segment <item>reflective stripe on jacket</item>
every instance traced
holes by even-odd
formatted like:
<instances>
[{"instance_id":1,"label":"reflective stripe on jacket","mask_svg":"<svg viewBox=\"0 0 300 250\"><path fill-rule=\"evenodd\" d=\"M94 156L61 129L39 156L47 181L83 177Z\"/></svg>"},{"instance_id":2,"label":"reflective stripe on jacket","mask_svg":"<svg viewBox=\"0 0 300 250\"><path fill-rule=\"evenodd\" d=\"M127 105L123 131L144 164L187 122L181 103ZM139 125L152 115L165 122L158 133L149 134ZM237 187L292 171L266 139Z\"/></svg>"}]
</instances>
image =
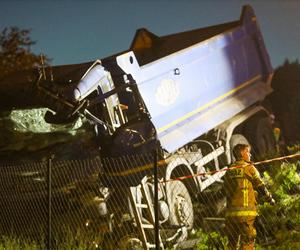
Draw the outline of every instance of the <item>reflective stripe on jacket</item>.
<instances>
[{"instance_id":1,"label":"reflective stripe on jacket","mask_svg":"<svg viewBox=\"0 0 300 250\"><path fill-rule=\"evenodd\" d=\"M257 214L256 203L257 205L256 196L256 192L254 189L264 184L260 177L258 170L252 164L243 160L237 161L230 166L233 167L238 167L227 171L224 178L224 182L227 200L227 211L226 216L256 216Z\"/></svg>"}]
</instances>

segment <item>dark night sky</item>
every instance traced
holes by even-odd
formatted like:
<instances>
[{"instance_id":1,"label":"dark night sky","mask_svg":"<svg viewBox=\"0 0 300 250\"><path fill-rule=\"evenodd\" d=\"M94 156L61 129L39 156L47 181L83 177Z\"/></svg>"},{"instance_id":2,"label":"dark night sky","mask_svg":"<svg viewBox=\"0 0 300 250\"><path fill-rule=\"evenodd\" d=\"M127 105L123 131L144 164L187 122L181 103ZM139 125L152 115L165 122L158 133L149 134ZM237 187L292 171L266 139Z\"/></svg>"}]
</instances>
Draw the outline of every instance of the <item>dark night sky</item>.
<instances>
[{"instance_id":1,"label":"dark night sky","mask_svg":"<svg viewBox=\"0 0 300 250\"><path fill-rule=\"evenodd\" d=\"M254 9L258 18L274 68L281 65L286 57L292 61L300 57L300 1L274 0L240 1L236 0L213 0L209 1L197 0L116 0L72 0L56 0L52 1L46 0L0 0L0 30L8 26L15 26L32 29L31 36L38 43L32 48L35 53L43 53L53 58L52 65L79 63L105 57L119 52L128 49L137 28L145 27L159 36L231 21L239 19L242 6L249 3Z\"/></svg>"}]
</instances>

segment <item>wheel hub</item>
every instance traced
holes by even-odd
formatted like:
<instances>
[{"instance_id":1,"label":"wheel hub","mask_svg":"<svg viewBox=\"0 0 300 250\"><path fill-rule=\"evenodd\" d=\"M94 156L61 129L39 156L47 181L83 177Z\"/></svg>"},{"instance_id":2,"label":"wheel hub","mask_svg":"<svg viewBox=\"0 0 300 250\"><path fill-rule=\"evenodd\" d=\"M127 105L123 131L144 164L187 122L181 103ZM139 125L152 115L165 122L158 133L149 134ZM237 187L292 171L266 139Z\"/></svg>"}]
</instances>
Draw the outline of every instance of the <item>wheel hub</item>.
<instances>
[{"instance_id":1,"label":"wheel hub","mask_svg":"<svg viewBox=\"0 0 300 250\"><path fill-rule=\"evenodd\" d=\"M120 239L119 246L120 249L123 250L143 250L143 245L141 240L137 238L130 236L124 236L124 237Z\"/></svg>"},{"instance_id":2,"label":"wheel hub","mask_svg":"<svg viewBox=\"0 0 300 250\"><path fill-rule=\"evenodd\" d=\"M189 211L188 206L188 204L185 198L181 196L177 195L176 198L176 205L178 218L181 223L187 225L188 223L188 216L187 211Z\"/></svg>"}]
</instances>

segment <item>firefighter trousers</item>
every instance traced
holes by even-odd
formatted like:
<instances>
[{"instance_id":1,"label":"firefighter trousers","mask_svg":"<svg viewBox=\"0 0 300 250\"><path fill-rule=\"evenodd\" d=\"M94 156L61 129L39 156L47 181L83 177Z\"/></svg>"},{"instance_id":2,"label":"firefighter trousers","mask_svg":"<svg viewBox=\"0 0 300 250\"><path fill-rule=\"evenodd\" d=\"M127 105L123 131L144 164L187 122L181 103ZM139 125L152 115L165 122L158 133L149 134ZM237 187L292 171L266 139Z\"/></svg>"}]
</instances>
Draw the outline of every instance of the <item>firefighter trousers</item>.
<instances>
[{"instance_id":1,"label":"firefighter trousers","mask_svg":"<svg viewBox=\"0 0 300 250\"><path fill-rule=\"evenodd\" d=\"M256 231L254 226L255 216L228 216L230 217L226 217L226 226L225 231L229 241L229 244L228 249L237 250L235 249L244 250L251 250L255 249L254 243L256 235Z\"/></svg>"}]
</instances>

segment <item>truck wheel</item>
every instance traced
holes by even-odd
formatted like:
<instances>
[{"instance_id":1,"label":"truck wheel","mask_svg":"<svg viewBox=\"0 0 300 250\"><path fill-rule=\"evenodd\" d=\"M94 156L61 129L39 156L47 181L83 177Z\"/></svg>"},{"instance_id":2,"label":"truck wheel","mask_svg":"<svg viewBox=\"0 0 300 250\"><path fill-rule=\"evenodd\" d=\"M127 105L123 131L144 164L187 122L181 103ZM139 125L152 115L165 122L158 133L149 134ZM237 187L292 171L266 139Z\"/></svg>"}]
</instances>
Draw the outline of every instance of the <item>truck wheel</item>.
<instances>
[{"instance_id":1,"label":"truck wheel","mask_svg":"<svg viewBox=\"0 0 300 250\"><path fill-rule=\"evenodd\" d=\"M246 132L253 147L253 151L256 157L264 157L270 153L274 152L276 148L276 144L275 139L273 133L272 127L268 118L264 116L264 118L257 119L252 121L246 128Z\"/></svg>"},{"instance_id":2,"label":"truck wheel","mask_svg":"<svg viewBox=\"0 0 300 250\"><path fill-rule=\"evenodd\" d=\"M133 236L129 235L128 235L121 238L118 244L118 249L123 250L143 250L143 245L141 240Z\"/></svg>"},{"instance_id":3,"label":"truck wheel","mask_svg":"<svg viewBox=\"0 0 300 250\"><path fill-rule=\"evenodd\" d=\"M180 181L172 181L167 183L167 196L170 213L169 218L169 223L176 226L185 225L190 230L193 226L194 218L194 214L193 207L190 195L185 185Z\"/></svg>"}]
</instances>

